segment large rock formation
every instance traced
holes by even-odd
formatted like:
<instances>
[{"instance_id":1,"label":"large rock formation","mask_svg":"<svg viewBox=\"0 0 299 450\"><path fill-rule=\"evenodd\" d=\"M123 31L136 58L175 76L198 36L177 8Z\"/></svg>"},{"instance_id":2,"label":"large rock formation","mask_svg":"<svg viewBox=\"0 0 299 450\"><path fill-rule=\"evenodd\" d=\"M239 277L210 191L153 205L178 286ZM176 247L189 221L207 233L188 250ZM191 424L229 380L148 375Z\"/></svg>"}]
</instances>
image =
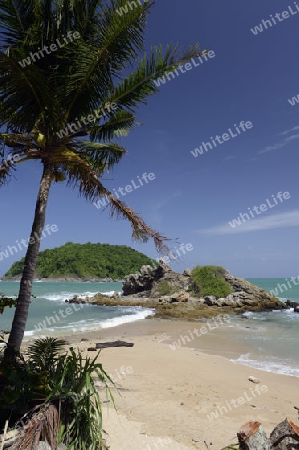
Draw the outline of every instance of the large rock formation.
<instances>
[{"instance_id":1,"label":"large rock formation","mask_svg":"<svg viewBox=\"0 0 299 450\"><path fill-rule=\"evenodd\" d=\"M149 265L144 265L138 273L125 276L123 282L123 293L125 296L135 294L140 292L149 291L152 289L154 282L160 279L165 275L165 271L164 267L159 265L157 268L153 268L153 267Z\"/></svg>"},{"instance_id":2,"label":"large rock formation","mask_svg":"<svg viewBox=\"0 0 299 450\"><path fill-rule=\"evenodd\" d=\"M261 311L287 308L286 304L273 297L270 293L254 285L243 279L233 277L227 270L223 275L226 281L231 285L234 292L230 294L225 298L218 298L212 295L201 297L195 296L193 291L194 283L192 279L190 270L186 269L182 274L175 272L164 263L157 267L143 266L139 273L126 276L123 282L123 296L119 298L116 293L112 298L100 293L91 298L74 298L68 302L73 303L90 303L100 305L114 306L118 305L125 306L141 306L149 308L155 308L155 317L166 318L174 318L195 319L210 318L221 313L229 313L233 312L240 313L244 311Z\"/></svg>"},{"instance_id":3,"label":"large rock formation","mask_svg":"<svg viewBox=\"0 0 299 450\"><path fill-rule=\"evenodd\" d=\"M172 269L164 264L155 268L148 266L143 266L139 273L126 276L123 283L123 290L124 296L142 297L157 300L161 303L187 302L192 301L210 306L221 307L244 308L248 307L255 310L278 309L288 308L285 304L274 297L267 291L256 286L244 279L234 277L227 271L225 271L223 277L231 286L234 291L225 298L218 298L212 295L206 296L203 298L191 296L188 291L192 291L193 283L190 270L186 269L183 274L172 271ZM168 285L170 290L174 292L162 296L159 288L162 281Z\"/></svg>"},{"instance_id":4,"label":"large rock formation","mask_svg":"<svg viewBox=\"0 0 299 450\"><path fill-rule=\"evenodd\" d=\"M124 278L122 287L124 296L142 293L144 297L150 297L155 298L159 297L159 293L157 291L157 284L163 279L171 286L177 288L178 291L182 289L187 289L191 282L191 274L185 271L183 275L173 271L166 263L155 268L149 265L143 266L138 273L129 275Z\"/></svg>"}]
</instances>

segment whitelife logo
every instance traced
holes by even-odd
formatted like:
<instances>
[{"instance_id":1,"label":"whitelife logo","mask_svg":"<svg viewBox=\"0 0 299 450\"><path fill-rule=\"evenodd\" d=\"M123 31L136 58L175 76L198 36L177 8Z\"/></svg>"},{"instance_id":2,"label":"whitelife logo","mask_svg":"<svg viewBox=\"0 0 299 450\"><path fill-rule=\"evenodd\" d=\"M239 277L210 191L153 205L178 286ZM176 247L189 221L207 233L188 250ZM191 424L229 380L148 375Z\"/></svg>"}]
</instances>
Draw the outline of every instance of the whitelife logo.
<instances>
[{"instance_id":1,"label":"whitelife logo","mask_svg":"<svg viewBox=\"0 0 299 450\"><path fill-rule=\"evenodd\" d=\"M299 283L299 276L295 277L291 277L290 279L285 278L286 282L287 280L288 288L285 283L280 284L278 283L275 288L269 291L274 297L278 297L280 293L282 293L288 290L293 288L293 287L290 283L291 280L296 287ZM298 283L295 282L296 278L298 282ZM278 290L279 288L279 292Z\"/></svg>"},{"instance_id":2,"label":"whitelife logo","mask_svg":"<svg viewBox=\"0 0 299 450\"><path fill-rule=\"evenodd\" d=\"M268 392L268 387L265 385L256 385L255 389L250 388L250 393L246 392L244 392L244 397L242 396L237 399L231 399L230 401L226 401L225 404L226 405L218 406L217 405L217 409L209 414L207 414L208 419L211 421L218 418L224 414L226 414L231 411L233 410L232 406L235 408L239 407L239 406L244 404L249 401L253 400L253 398L257 397L257 395ZM252 397L250 395L251 393Z\"/></svg>"},{"instance_id":3,"label":"whitelife logo","mask_svg":"<svg viewBox=\"0 0 299 450\"><path fill-rule=\"evenodd\" d=\"M56 133L60 139L64 137L68 136L73 133L77 133L81 129L83 128L82 121L84 125L88 125L90 123L94 123L101 118L106 116L106 109L110 113L112 109L113 113L118 107L117 103L112 102L111 104L107 103L101 108L92 112L94 113L87 116L81 116L79 121L76 117L75 122L67 124L67 126Z\"/></svg>"},{"instance_id":4,"label":"whitelife logo","mask_svg":"<svg viewBox=\"0 0 299 450\"><path fill-rule=\"evenodd\" d=\"M279 199L281 204L284 200L290 199L289 198L291 197L289 193L290 192L278 192L276 196L272 195L273 203L271 203L267 197L266 202L266 203L259 206L254 206L252 212L251 208L247 208L251 216L251 218L250 217L248 213L243 213L245 214L239 213L238 219L232 219L234 220L228 222L231 227L234 228L239 225L249 220L252 218L255 218L253 211L258 215L268 210L268 206L271 209L276 206L279 205L278 199Z\"/></svg>"},{"instance_id":5,"label":"whitelife logo","mask_svg":"<svg viewBox=\"0 0 299 450\"><path fill-rule=\"evenodd\" d=\"M63 34L62 38L64 43L61 43L59 39L58 38L55 42L57 43L53 43L49 46L43 46L43 48L42 49L38 48L38 52L34 53L31 52L29 56L21 61L19 61L19 65L23 68L30 65L36 61L36 57L39 60L44 57L45 57L45 53L49 55L50 54L58 50L58 48L62 48L75 40L80 38L80 33L76 31L74 32L69 31L66 38Z\"/></svg>"},{"instance_id":6,"label":"whitelife logo","mask_svg":"<svg viewBox=\"0 0 299 450\"><path fill-rule=\"evenodd\" d=\"M126 5L117 9L116 8L116 13L120 16L122 17L123 15L128 13L130 9L130 11L131 11L139 6L138 5L142 6L142 2L139 0L135 1L130 1L125 4ZM144 4L148 3L150 1L148 0L144 0Z\"/></svg>"},{"instance_id":7,"label":"whitelife logo","mask_svg":"<svg viewBox=\"0 0 299 450\"><path fill-rule=\"evenodd\" d=\"M256 26L250 30L254 35L261 33L265 30L267 30L270 26L270 28L279 23L282 22L287 19L294 15L296 15L299 11L299 6L296 1L294 4L296 7L297 11L293 10L291 6L288 7L288 11L286 10L281 13L276 13L274 19L273 15L270 15L271 20L262 20L262 23L257 26Z\"/></svg>"},{"instance_id":8,"label":"whitelife logo","mask_svg":"<svg viewBox=\"0 0 299 450\"><path fill-rule=\"evenodd\" d=\"M156 178L154 173L144 173L141 178L137 175L137 182L140 185L136 184L135 184L134 180L131 180L131 184L126 185L125 188L119 187L117 190L113 188L114 194L118 199L120 198L118 194L118 192L123 196L133 191L133 189L139 189L143 184L142 179L147 185L149 181L152 181ZM108 205L110 201L110 197L105 195L103 199L99 199L97 202L93 202L93 205L98 209L99 209Z\"/></svg>"},{"instance_id":9,"label":"whitelife logo","mask_svg":"<svg viewBox=\"0 0 299 450\"><path fill-rule=\"evenodd\" d=\"M166 76L161 77L156 80L153 80L157 88L169 81L179 76L181 74L177 71L179 70L183 74L192 69L201 65L206 61L215 57L216 56L214 51L209 51L199 56L197 56L199 63L193 58L192 57L191 62L186 63L183 65L178 66L178 68L166 74Z\"/></svg>"},{"instance_id":10,"label":"whitelife logo","mask_svg":"<svg viewBox=\"0 0 299 450\"><path fill-rule=\"evenodd\" d=\"M175 350L192 341L195 339L194 335L196 335L196 337L200 337L205 334L218 328L219 326L224 325L230 322L230 316L228 315L224 315L223 317L219 315L215 317L214 317L211 322L206 322L206 325L201 327L200 329L194 329L193 331L189 330L189 336L187 335L184 336L182 334L179 339L171 344L168 344L171 349L171 350ZM167 336L167 338L169 338L164 332L163 336Z\"/></svg>"},{"instance_id":11,"label":"whitelife logo","mask_svg":"<svg viewBox=\"0 0 299 450\"><path fill-rule=\"evenodd\" d=\"M235 130L238 134L234 134L231 128L228 129L228 133L225 133L221 135L223 136L216 135L215 139L212 137L210 138L213 144L213 145L209 142L202 142L201 146L190 152L195 157L204 153L204 149L206 153L210 149L216 148L218 144L222 144L227 141L238 136L239 135L243 132L245 132L253 127L253 126L252 122L248 121L244 122L245 121L241 121L239 125L234 124ZM240 127L241 129L243 131L240 131Z\"/></svg>"},{"instance_id":12,"label":"whitelife logo","mask_svg":"<svg viewBox=\"0 0 299 450\"><path fill-rule=\"evenodd\" d=\"M0 252L0 261L4 260L3 259L3 258L7 258L15 253L19 253L17 252L23 250L23 249L21 245L22 244L26 250L29 244L31 245L34 244L36 240L40 240L39 239L35 232L35 237L30 237L27 243L25 239L23 239L19 242L17 239L16 242L18 249L15 245L11 246L8 246L5 251ZM51 232L54 233L58 231L58 228L56 224L50 225L48 223L42 233L41 239L47 236L44 231L47 231L49 237L51 234Z\"/></svg>"},{"instance_id":13,"label":"whitelife logo","mask_svg":"<svg viewBox=\"0 0 299 450\"><path fill-rule=\"evenodd\" d=\"M292 105L290 106L294 106L299 103L299 93L296 97L292 97L292 99L288 99L288 102Z\"/></svg>"}]
</instances>

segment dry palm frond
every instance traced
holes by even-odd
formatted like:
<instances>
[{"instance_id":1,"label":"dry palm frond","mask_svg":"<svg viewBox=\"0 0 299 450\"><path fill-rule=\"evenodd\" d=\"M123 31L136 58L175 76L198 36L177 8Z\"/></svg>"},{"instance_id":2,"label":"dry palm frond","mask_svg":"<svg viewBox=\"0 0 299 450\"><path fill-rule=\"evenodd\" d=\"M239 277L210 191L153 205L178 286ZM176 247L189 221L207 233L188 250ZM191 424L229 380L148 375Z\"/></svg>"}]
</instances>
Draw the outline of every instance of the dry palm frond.
<instances>
[{"instance_id":1,"label":"dry palm frond","mask_svg":"<svg viewBox=\"0 0 299 450\"><path fill-rule=\"evenodd\" d=\"M34 414L27 422L20 433L18 438L11 449L12 450L37 450L38 444L40 440L47 441L52 450L56 450L58 432L60 424L59 415L57 408L54 404L49 404L39 409L39 412Z\"/></svg>"}]
</instances>

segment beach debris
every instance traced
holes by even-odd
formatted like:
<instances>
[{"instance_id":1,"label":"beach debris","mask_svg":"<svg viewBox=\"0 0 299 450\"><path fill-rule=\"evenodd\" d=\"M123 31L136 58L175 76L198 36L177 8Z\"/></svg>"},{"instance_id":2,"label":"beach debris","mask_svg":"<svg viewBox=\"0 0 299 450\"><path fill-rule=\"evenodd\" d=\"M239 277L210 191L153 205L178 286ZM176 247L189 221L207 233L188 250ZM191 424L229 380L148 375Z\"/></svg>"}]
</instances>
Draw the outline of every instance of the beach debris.
<instances>
[{"instance_id":1,"label":"beach debris","mask_svg":"<svg viewBox=\"0 0 299 450\"><path fill-rule=\"evenodd\" d=\"M286 418L286 419L275 427L270 436L270 441L273 449L278 450L288 450L292 448L298 448L299 438L299 427L294 424L290 419Z\"/></svg>"},{"instance_id":2,"label":"beach debris","mask_svg":"<svg viewBox=\"0 0 299 450\"><path fill-rule=\"evenodd\" d=\"M192 440L192 442L200 442L200 439L197 437L193 437Z\"/></svg>"},{"instance_id":3,"label":"beach debris","mask_svg":"<svg viewBox=\"0 0 299 450\"><path fill-rule=\"evenodd\" d=\"M118 341L111 342L97 343L96 345L96 349L114 347L133 347L134 345L134 343L130 343L123 341L118 340Z\"/></svg>"},{"instance_id":4,"label":"beach debris","mask_svg":"<svg viewBox=\"0 0 299 450\"><path fill-rule=\"evenodd\" d=\"M87 347L87 351L97 351L97 348L93 347L89 347L88 349Z\"/></svg>"},{"instance_id":5,"label":"beach debris","mask_svg":"<svg viewBox=\"0 0 299 450\"><path fill-rule=\"evenodd\" d=\"M243 425L237 434L240 446L240 450L270 450L270 442L266 435L266 434L259 422L248 422L244 425Z\"/></svg>"},{"instance_id":6,"label":"beach debris","mask_svg":"<svg viewBox=\"0 0 299 450\"><path fill-rule=\"evenodd\" d=\"M248 379L250 381L253 383L257 384L261 382L257 379L257 378L253 376L249 376Z\"/></svg>"}]
</instances>

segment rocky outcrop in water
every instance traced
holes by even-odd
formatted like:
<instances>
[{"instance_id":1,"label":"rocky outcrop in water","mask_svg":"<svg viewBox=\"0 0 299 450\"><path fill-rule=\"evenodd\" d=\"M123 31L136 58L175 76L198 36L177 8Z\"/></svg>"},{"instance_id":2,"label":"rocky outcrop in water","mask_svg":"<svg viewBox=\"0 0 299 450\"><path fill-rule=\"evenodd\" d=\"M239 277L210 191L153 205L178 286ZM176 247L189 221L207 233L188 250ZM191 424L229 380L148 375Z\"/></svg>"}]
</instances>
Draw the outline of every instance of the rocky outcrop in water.
<instances>
[{"instance_id":1,"label":"rocky outcrop in water","mask_svg":"<svg viewBox=\"0 0 299 450\"><path fill-rule=\"evenodd\" d=\"M173 271L167 265L163 265L156 268L149 266L143 266L139 273L125 277L123 284L123 288L124 296L143 297L158 301L160 303L193 302L209 306L239 308L248 308L256 310L279 309L288 308L285 304L274 297L267 291L256 286L244 279L234 277L226 270L223 276L225 280L231 285L233 292L224 298L218 298L212 295L201 297L196 297L192 296L192 291L193 283L190 270L186 269L182 274ZM167 285L173 293L163 295L161 292Z\"/></svg>"},{"instance_id":2,"label":"rocky outcrop in water","mask_svg":"<svg viewBox=\"0 0 299 450\"><path fill-rule=\"evenodd\" d=\"M199 319L212 317L221 313L241 313L245 311L262 311L287 308L288 306L274 297L268 292L243 279L234 277L226 270L223 275L226 281L231 285L233 292L225 298L218 298L212 295L200 297L194 295L194 283L191 276L191 272L188 268L182 274L175 272L164 264L157 267L143 266L139 273L126 276L123 282L123 296L119 297L117 293L110 297L100 293L91 298L74 298L68 302L73 303L90 303L99 305L114 306L118 305L125 306L141 306L149 308L155 308L155 317L169 318Z\"/></svg>"}]
</instances>

